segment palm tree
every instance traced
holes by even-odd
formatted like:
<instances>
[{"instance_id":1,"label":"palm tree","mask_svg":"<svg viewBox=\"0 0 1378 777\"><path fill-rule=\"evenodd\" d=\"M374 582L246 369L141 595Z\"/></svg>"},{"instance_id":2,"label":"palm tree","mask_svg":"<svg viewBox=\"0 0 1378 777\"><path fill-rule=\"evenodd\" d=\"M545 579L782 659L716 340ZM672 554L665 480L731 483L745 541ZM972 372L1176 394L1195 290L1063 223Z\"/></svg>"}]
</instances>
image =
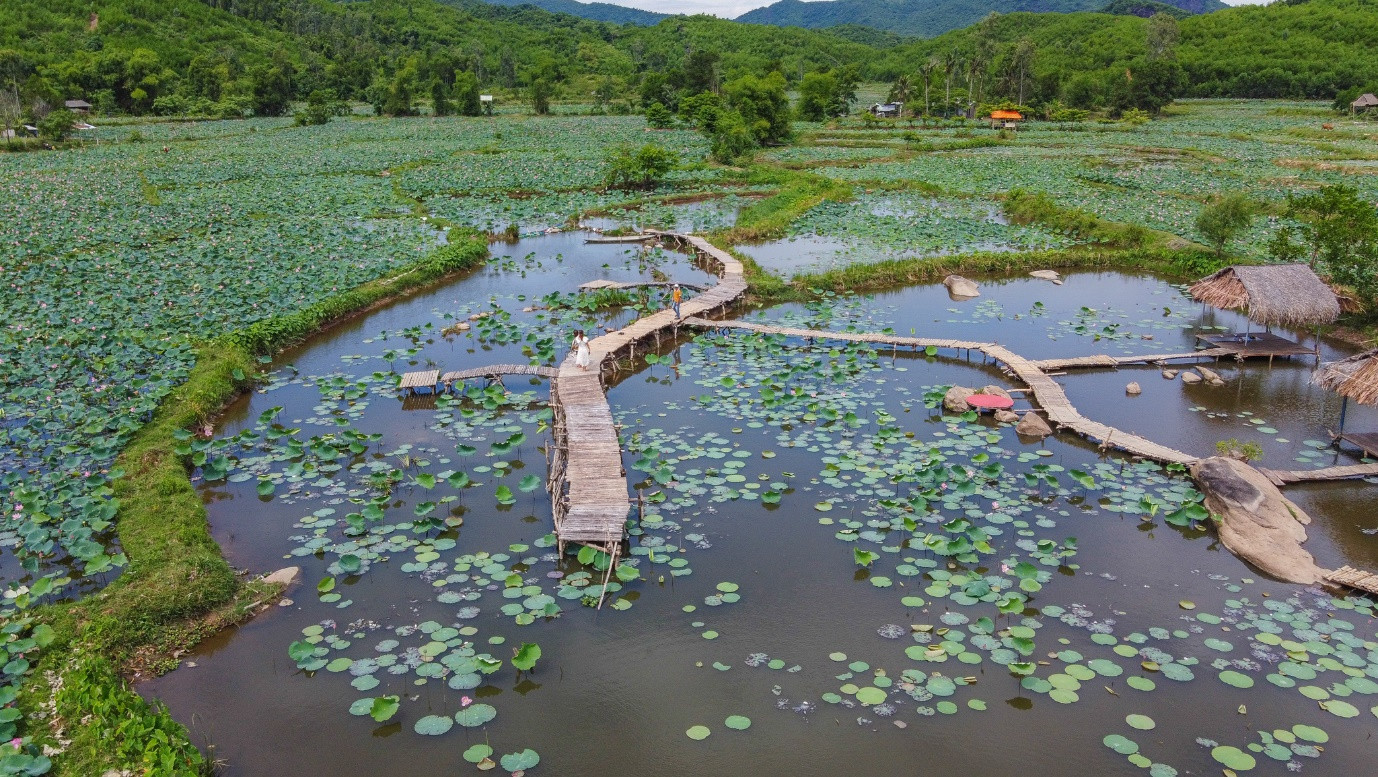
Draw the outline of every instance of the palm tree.
<instances>
[{"instance_id":1,"label":"palm tree","mask_svg":"<svg viewBox=\"0 0 1378 777\"><path fill-rule=\"evenodd\" d=\"M933 73L942 66L942 60L935 56L931 56L927 61L918 67L923 79L925 106L924 112L926 116L930 111L930 105L929 94L931 78Z\"/></svg>"},{"instance_id":2,"label":"palm tree","mask_svg":"<svg viewBox=\"0 0 1378 777\"><path fill-rule=\"evenodd\" d=\"M891 87L887 100L891 102L898 102L903 103L907 102L912 93L912 87L908 75L900 75Z\"/></svg>"},{"instance_id":3,"label":"palm tree","mask_svg":"<svg viewBox=\"0 0 1378 777\"><path fill-rule=\"evenodd\" d=\"M951 96L950 91L952 73L960 67L961 63L960 54L955 48L946 54L942 61L942 66L944 71L946 88L944 117L946 116L951 104Z\"/></svg>"}]
</instances>

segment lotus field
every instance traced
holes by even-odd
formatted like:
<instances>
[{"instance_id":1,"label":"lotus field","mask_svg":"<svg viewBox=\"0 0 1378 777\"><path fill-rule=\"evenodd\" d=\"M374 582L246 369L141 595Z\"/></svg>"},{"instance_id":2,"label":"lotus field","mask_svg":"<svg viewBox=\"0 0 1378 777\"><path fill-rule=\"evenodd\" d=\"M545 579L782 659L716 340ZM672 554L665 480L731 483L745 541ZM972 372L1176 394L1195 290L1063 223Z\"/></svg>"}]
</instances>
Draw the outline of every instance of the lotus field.
<instances>
[{"instance_id":1,"label":"lotus field","mask_svg":"<svg viewBox=\"0 0 1378 777\"><path fill-rule=\"evenodd\" d=\"M1086 278L1082 289L987 278L982 300L957 303L930 288L891 289L893 300L789 287L790 300L775 307L760 289L796 274L896 259L1074 255L1104 248L1043 223L1011 224L1001 199L1016 188L1084 213L1153 230L1159 247L1192 249L1206 242L1194 222L1215 193L1246 192L1260 207L1231 256L1264 261L1288 194L1339 182L1378 198L1373 135L1306 103L1183 102L1143 125L1030 123L1012 136L979 127L799 125L796 145L767 149L737 168L707 162L708 143L692 129L649 131L641 117L501 116L481 119L338 119L317 128L278 119L99 127L76 148L0 156L0 774L45 774L49 738L20 712L21 698L54 634L43 605L92 598L123 573L138 580L119 536L118 480L127 476L115 462L193 373L201 357L236 334L397 276L453 242L490 238L494 259L463 276L361 317L287 356L262 353L254 390L220 417L178 430L171 451L205 501L215 539L229 559L256 572L300 564L298 603L262 630L230 641L272 657L245 670L245 699L280 692L312 708L335 710L312 736L335 737L342 730L373 746L352 745L330 758L387 759L418 742L478 735L433 757L452 774L462 761L521 775L543 759L579 773L579 750L557 730L543 704L503 695L502 682L520 695L566 694L588 632L562 623L601 607L656 622L670 675L628 652L626 708L608 714L653 721L665 763L679 770L697 768L705 739L797 740L788 725L822 711L838 753L856 743L838 732L854 725L880 732L1040 709L1039 725L1071 725L1095 733L1094 771L1107 752L1155 777L1212 768L1298 770L1326 753L1332 733L1349 741L1333 759L1348 768L1358 752L1351 718L1378 715L1373 603L1260 581L1205 540L1210 522L1202 497L1177 469L1100 454L1058 438L1036 446L974 413L946 413L943 392L961 380L999 380L990 364L863 345L688 330L608 386L630 478L642 502L618 562L589 548L561 559L551 532L543 449L553 423L544 385L462 386L455 394L398 400L399 372L499 363L560 364L573 328L609 332L666 305L665 291L577 293L582 282L713 280L687 256L660 247L582 245L585 235L547 235L578 226L604 230L656 227L699 232L757 261L759 302L746 316L759 322L962 338L975 331L1033 358L1190 348L1195 332L1233 329L1240 322L1196 313L1179 285L1140 276ZM1263 435L1306 468L1331 462L1315 418L1242 406L1303 374L1284 366L1230 401L1196 395L1153 407ZM674 151L680 164L647 189L605 188L606 157L617 147L654 142ZM220 712L215 688L158 680L179 717ZM640 708L645 688L712 689L680 710ZM1144 534L1151 552L1181 552L1167 573L1116 559ZM292 727L272 713L224 733L228 748ZM1166 720L1184 698L1231 713ZM602 749L592 755L624 770L651 768ZM1165 419L1159 432L1200 442Z\"/></svg>"}]
</instances>

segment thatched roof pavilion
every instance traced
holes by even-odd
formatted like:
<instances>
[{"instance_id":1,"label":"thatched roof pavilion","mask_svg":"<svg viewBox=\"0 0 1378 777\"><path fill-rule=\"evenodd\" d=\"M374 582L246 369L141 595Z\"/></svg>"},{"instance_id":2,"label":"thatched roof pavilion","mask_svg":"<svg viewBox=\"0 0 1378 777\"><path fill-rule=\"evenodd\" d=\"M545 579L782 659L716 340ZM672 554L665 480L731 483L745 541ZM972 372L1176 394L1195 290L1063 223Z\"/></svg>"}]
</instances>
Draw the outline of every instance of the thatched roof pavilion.
<instances>
[{"instance_id":1,"label":"thatched roof pavilion","mask_svg":"<svg viewBox=\"0 0 1378 777\"><path fill-rule=\"evenodd\" d=\"M1192 298L1219 308L1245 311L1251 321L1265 325L1315 326L1334 322L1341 314L1341 307L1334 291L1307 266L1302 264L1247 266L1237 265L1225 268L1193 284L1189 290Z\"/></svg>"},{"instance_id":2,"label":"thatched roof pavilion","mask_svg":"<svg viewBox=\"0 0 1378 777\"><path fill-rule=\"evenodd\" d=\"M1378 404L1378 349L1373 349L1338 361L1326 363L1314 373L1312 379L1315 384L1362 404Z\"/></svg>"},{"instance_id":3,"label":"thatched roof pavilion","mask_svg":"<svg viewBox=\"0 0 1378 777\"><path fill-rule=\"evenodd\" d=\"M1326 363L1313 374L1312 382L1324 388L1340 394L1343 398L1338 430L1335 434L1335 438L1347 440L1361 448L1369 455L1378 455L1378 433L1344 433L1344 425L1348 401L1352 399L1361 404L1373 405L1378 403L1378 349L1373 349L1338 361Z\"/></svg>"}]
</instances>

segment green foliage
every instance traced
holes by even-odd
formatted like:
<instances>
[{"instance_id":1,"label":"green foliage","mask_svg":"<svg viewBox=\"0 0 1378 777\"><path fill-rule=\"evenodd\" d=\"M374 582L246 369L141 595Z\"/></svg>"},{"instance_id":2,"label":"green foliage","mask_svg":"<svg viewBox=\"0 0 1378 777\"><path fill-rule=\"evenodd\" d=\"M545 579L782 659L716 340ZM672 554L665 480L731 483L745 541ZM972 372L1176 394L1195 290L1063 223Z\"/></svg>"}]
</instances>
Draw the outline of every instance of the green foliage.
<instances>
[{"instance_id":1,"label":"green foliage","mask_svg":"<svg viewBox=\"0 0 1378 777\"><path fill-rule=\"evenodd\" d=\"M1196 229L1216 251L1217 257L1223 259L1225 245L1239 233L1249 226L1255 214L1255 206L1246 195L1239 193L1230 193L1215 198L1202 209L1196 220Z\"/></svg>"},{"instance_id":2,"label":"green foliage","mask_svg":"<svg viewBox=\"0 0 1378 777\"><path fill-rule=\"evenodd\" d=\"M480 85L477 76L468 70L461 70L454 73L454 81L450 95L454 104L454 109L457 114L464 116L478 116L482 114L483 110Z\"/></svg>"},{"instance_id":3,"label":"green foliage","mask_svg":"<svg viewBox=\"0 0 1378 777\"><path fill-rule=\"evenodd\" d=\"M336 111L333 92L326 90L315 90L309 96L304 110L298 112L295 117L296 125L303 126L322 125L328 123Z\"/></svg>"},{"instance_id":4,"label":"green foliage","mask_svg":"<svg viewBox=\"0 0 1378 777\"><path fill-rule=\"evenodd\" d=\"M882 3L871 0L838 0L821 5L807 2L780 2L757 9L738 17L743 22L812 28L826 28L849 24L919 37L929 37L975 24L988 13L1007 14L1012 12L1059 13L1102 11L1106 0L987 0L978 4L959 0L888 0ZM1225 5L1217 0L1173 0L1169 5L1150 1L1144 5L1166 5L1184 16L1189 14L1172 7L1179 6L1194 14L1223 9ZM1133 11L1106 9L1104 13L1124 13Z\"/></svg>"},{"instance_id":5,"label":"green foliage","mask_svg":"<svg viewBox=\"0 0 1378 777\"><path fill-rule=\"evenodd\" d=\"M799 89L800 96L797 108L799 117L806 121L822 121L846 113L846 107L840 105L837 99L838 89L837 79L830 73L810 73L805 75Z\"/></svg>"},{"instance_id":6,"label":"green foliage","mask_svg":"<svg viewBox=\"0 0 1378 777\"><path fill-rule=\"evenodd\" d=\"M673 152L659 145L649 143L635 149L626 146L613 149L606 160L607 170L604 183L610 187L629 187L652 188L678 164L678 156Z\"/></svg>"},{"instance_id":7,"label":"green foliage","mask_svg":"<svg viewBox=\"0 0 1378 777\"><path fill-rule=\"evenodd\" d=\"M723 102L721 96L712 92L705 92L685 97L679 101L679 117L688 124L710 135L716 131L718 121L723 109Z\"/></svg>"},{"instance_id":8,"label":"green foliage","mask_svg":"<svg viewBox=\"0 0 1378 777\"><path fill-rule=\"evenodd\" d=\"M1314 192L1299 195L1288 193L1286 216L1300 223L1297 227L1280 229L1269 247L1275 258L1284 261L1306 260L1335 283L1353 289L1367 302L1378 298L1378 211L1372 203L1350 186L1331 185Z\"/></svg>"},{"instance_id":9,"label":"green foliage","mask_svg":"<svg viewBox=\"0 0 1378 777\"><path fill-rule=\"evenodd\" d=\"M711 157L722 164L732 164L746 159L758 146L757 139L740 113L734 110L730 110L718 114L712 131L707 134L711 142Z\"/></svg>"},{"instance_id":10,"label":"green foliage","mask_svg":"<svg viewBox=\"0 0 1378 777\"><path fill-rule=\"evenodd\" d=\"M727 105L741 115L743 121L759 145L773 144L784 141L791 136L791 114L787 97L785 78L778 72L773 72L764 78L746 75L725 84L723 90Z\"/></svg>"},{"instance_id":11,"label":"green foliage","mask_svg":"<svg viewBox=\"0 0 1378 777\"><path fill-rule=\"evenodd\" d=\"M1262 447L1258 442L1252 441L1241 443L1236 437L1216 442L1217 455L1238 459L1245 462L1262 460L1264 453Z\"/></svg>"},{"instance_id":12,"label":"green foliage","mask_svg":"<svg viewBox=\"0 0 1378 777\"><path fill-rule=\"evenodd\" d=\"M533 80L528 90L533 110L537 115L544 115L550 113L550 102L553 92L553 87L549 81L542 77Z\"/></svg>"},{"instance_id":13,"label":"green foliage","mask_svg":"<svg viewBox=\"0 0 1378 777\"><path fill-rule=\"evenodd\" d=\"M62 108L51 112L37 123L40 137L45 140L52 142L60 142L66 139L72 130L75 123L75 115L69 110Z\"/></svg>"},{"instance_id":14,"label":"green foliage","mask_svg":"<svg viewBox=\"0 0 1378 777\"><path fill-rule=\"evenodd\" d=\"M657 129L667 129L673 126L674 122L674 116L661 102L655 102L646 109L646 118L648 126Z\"/></svg>"},{"instance_id":15,"label":"green foliage","mask_svg":"<svg viewBox=\"0 0 1378 777\"><path fill-rule=\"evenodd\" d=\"M160 705L147 703L116 676L110 663L98 657L82 656L74 659L62 674L62 685L56 695L56 714L61 719L81 723L66 728L72 739L65 769L72 774L103 774L108 769L137 768L140 774L170 777L207 773L209 767L201 753L189 742L185 729ZM71 761L74 754L82 759L77 762Z\"/></svg>"}]
</instances>

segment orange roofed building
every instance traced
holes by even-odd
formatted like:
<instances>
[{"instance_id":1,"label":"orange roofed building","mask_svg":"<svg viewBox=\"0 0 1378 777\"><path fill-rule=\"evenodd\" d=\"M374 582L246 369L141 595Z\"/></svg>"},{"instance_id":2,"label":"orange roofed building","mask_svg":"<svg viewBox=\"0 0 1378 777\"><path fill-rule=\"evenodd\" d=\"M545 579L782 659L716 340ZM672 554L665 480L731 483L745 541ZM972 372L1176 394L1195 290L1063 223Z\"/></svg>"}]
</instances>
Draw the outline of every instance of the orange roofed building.
<instances>
[{"instance_id":1,"label":"orange roofed building","mask_svg":"<svg viewBox=\"0 0 1378 777\"><path fill-rule=\"evenodd\" d=\"M1012 110L993 110L990 117L992 129L1002 128L1013 129L1018 129L1019 122L1023 120L1023 116L1020 112Z\"/></svg>"}]
</instances>

